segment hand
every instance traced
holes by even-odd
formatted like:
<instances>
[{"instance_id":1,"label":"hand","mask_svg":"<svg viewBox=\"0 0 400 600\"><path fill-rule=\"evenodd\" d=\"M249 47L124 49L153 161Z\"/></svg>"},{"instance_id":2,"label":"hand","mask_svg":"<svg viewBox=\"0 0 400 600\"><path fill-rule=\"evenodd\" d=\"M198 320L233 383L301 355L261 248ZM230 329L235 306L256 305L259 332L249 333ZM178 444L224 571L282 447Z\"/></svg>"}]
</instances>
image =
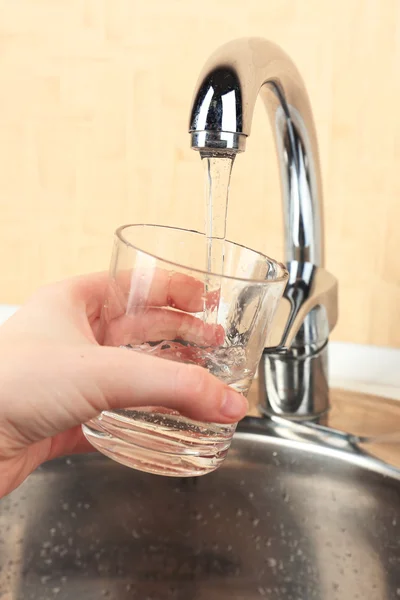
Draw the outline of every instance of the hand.
<instances>
[{"instance_id":1,"label":"hand","mask_svg":"<svg viewBox=\"0 0 400 600\"><path fill-rule=\"evenodd\" d=\"M100 314L108 279L106 274L95 274L64 281L39 290L32 299L0 328L0 497L17 487L40 463L64 454L93 450L82 434L80 425L107 409L152 405L160 405L175 409L189 417L200 420L224 423L236 422L246 414L247 400L226 386L201 367L171 361L115 347L100 346L97 340ZM155 288L154 302L158 307L168 305L184 308L188 302L196 302L196 294L187 294L187 287L169 280ZM188 315L182 313L183 323L177 320L178 312L164 310L164 314L170 311L173 322L167 325L168 331L188 326ZM118 310L115 315L115 331L126 330L121 325L124 317ZM197 321L189 321L197 336L201 335L202 325ZM209 343L213 333L206 326L205 334ZM151 319L142 324L142 328L154 327Z\"/></svg>"}]
</instances>

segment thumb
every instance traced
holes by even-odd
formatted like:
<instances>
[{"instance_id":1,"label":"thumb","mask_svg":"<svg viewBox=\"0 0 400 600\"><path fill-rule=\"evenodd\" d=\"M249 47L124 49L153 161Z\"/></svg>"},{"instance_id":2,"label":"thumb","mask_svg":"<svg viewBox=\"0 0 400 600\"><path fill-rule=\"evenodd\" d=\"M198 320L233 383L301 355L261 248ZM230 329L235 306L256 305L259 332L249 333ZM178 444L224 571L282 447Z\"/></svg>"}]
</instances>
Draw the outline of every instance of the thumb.
<instances>
[{"instance_id":1,"label":"thumb","mask_svg":"<svg viewBox=\"0 0 400 600\"><path fill-rule=\"evenodd\" d=\"M24 446L56 435L88 421L104 410L145 406L161 406L174 409L188 417L202 421L229 423L238 421L245 415L248 405L245 397L234 391L201 367L171 361L120 348L93 345L56 347L51 345L24 349L19 346L16 352L9 352L0 363L0 379L3 383L3 391L6 396L0 406L0 433L4 423L8 433L18 446Z\"/></svg>"},{"instance_id":2,"label":"thumb","mask_svg":"<svg viewBox=\"0 0 400 600\"><path fill-rule=\"evenodd\" d=\"M125 349L99 346L92 347L86 358L82 376L91 377L96 380L100 393L101 406L94 406L96 411L115 408L130 408L136 406L161 406L174 409L191 418L203 421L226 423L236 422L246 415L248 404L246 398L219 380L202 367L168 360Z\"/></svg>"}]
</instances>

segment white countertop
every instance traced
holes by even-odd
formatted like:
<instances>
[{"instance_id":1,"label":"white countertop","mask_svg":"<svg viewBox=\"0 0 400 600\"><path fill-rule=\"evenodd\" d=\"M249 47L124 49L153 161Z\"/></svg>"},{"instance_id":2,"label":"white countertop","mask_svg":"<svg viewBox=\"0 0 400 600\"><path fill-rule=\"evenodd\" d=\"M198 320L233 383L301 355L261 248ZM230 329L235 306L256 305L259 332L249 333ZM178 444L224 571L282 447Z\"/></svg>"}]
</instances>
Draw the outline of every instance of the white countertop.
<instances>
[{"instance_id":1,"label":"white countertop","mask_svg":"<svg viewBox=\"0 0 400 600\"><path fill-rule=\"evenodd\" d=\"M364 345L336 342L330 342L329 349L329 369L331 386L377 395L400 400L400 349L395 349ZM0 324L13 314L19 307L8 305L0 305Z\"/></svg>"},{"instance_id":2,"label":"white countertop","mask_svg":"<svg viewBox=\"0 0 400 600\"><path fill-rule=\"evenodd\" d=\"M330 383L332 387L347 389L400 400L400 349L336 342L331 342L329 349L329 363Z\"/></svg>"}]
</instances>

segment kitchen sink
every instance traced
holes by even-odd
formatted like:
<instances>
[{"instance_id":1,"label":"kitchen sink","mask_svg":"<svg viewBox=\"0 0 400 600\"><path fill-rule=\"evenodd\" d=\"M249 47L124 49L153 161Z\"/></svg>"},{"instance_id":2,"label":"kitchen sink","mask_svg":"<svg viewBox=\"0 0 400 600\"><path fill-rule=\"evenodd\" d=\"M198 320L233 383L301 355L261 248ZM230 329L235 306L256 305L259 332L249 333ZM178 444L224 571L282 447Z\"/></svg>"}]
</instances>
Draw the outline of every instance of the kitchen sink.
<instances>
[{"instance_id":1,"label":"kitchen sink","mask_svg":"<svg viewBox=\"0 0 400 600\"><path fill-rule=\"evenodd\" d=\"M267 598L294 600L380 600L400 598L400 471L379 458L375 458L349 438L322 439L319 428L250 417L241 423L226 461L218 471L200 478L184 479L160 477L128 469L98 454L61 458L45 464L30 476L26 482L0 502L0 599L5 600L94 600L102 599L178 600L251 599ZM341 392L335 400L346 404L355 429L363 420L360 396ZM386 415L391 427L396 410L400 415L400 403L380 404L379 415ZM386 447L399 454L399 444L392 441Z\"/></svg>"}]
</instances>

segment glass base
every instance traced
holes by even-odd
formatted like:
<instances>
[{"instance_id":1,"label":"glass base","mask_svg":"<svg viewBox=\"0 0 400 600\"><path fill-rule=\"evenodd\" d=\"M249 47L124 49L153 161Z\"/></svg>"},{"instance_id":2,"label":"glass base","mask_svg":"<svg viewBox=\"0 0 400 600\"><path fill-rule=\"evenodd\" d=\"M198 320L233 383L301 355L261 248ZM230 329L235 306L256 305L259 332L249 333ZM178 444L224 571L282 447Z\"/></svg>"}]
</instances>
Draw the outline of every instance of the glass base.
<instances>
[{"instance_id":1,"label":"glass base","mask_svg":"<svg viewBox=\"0 0 400 600\"><path fill-rule=\"evenodd\" d=\"M187 419L175 412L158 408L112 411L105 411L101 415L81 427L85 437L95 448L112 459L125 465L142 471L165 476L185 477L200 476L211 472L218 468L226 457L236 425L224 425L201 423Z\"/></svg>"}]
</instances>

